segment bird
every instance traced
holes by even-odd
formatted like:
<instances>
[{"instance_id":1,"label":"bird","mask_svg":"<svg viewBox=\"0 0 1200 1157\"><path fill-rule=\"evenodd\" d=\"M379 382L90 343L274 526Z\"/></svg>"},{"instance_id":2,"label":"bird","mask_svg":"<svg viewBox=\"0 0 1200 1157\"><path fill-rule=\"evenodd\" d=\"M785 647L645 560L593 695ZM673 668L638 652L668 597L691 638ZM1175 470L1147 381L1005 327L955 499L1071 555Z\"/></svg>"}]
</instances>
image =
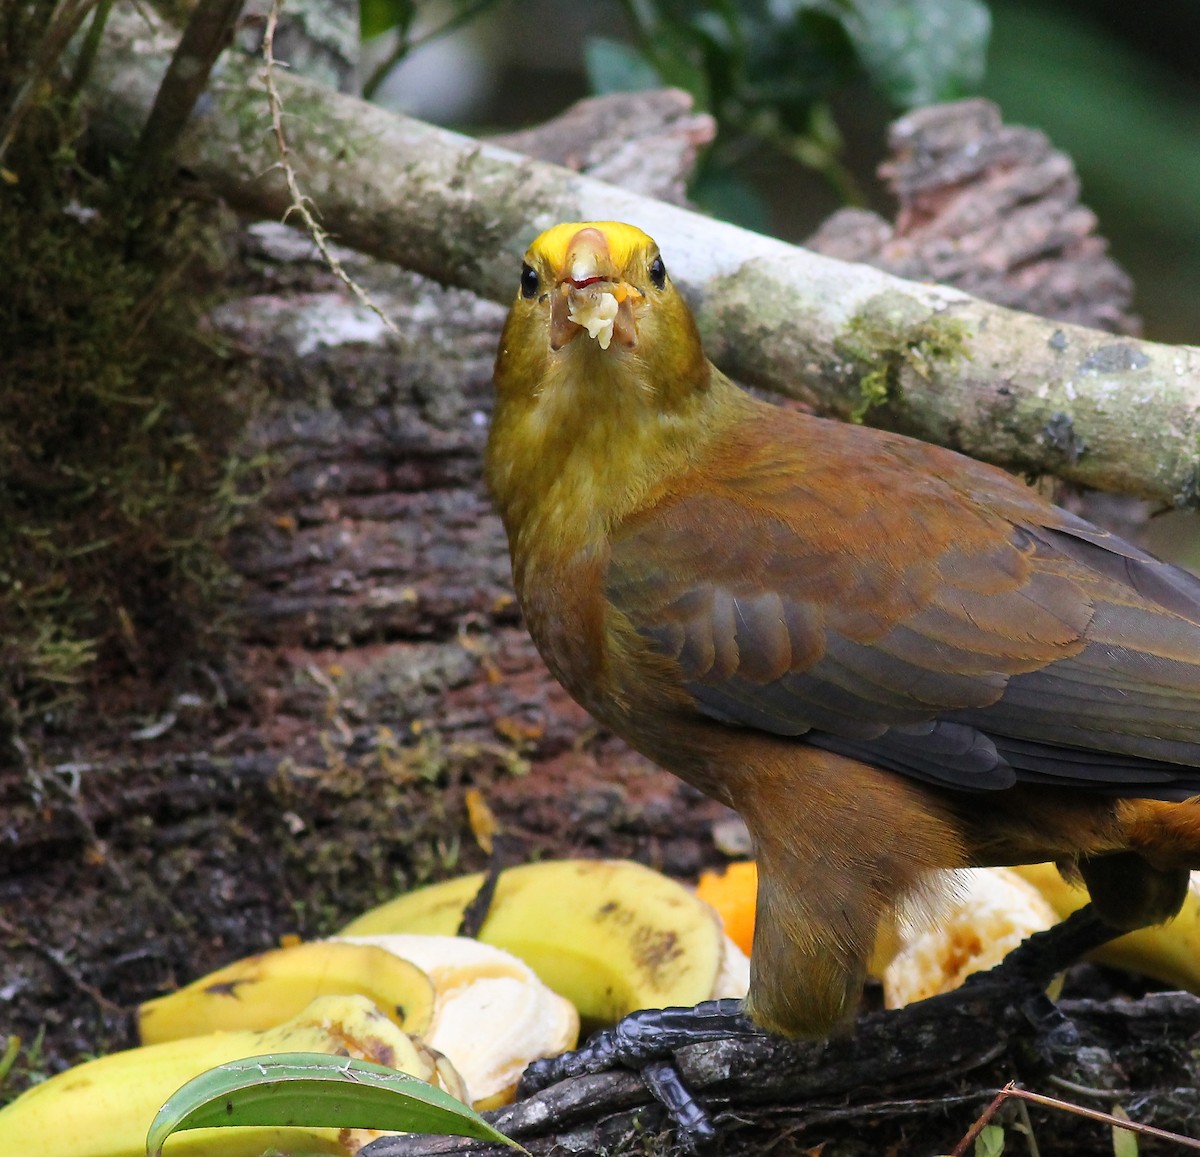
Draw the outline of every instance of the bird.
<instances>
[{"instance_id":1,"label":"bird","mask_svg":"<svg viewBox=\"0 0 1200 1157\"><path fill-rule=\"evenodd\" d=\"M742 815L759 865L758 911L745 1011L756 1026L792 1037L823 1038L854 1017L876 939L900 911L934 903L942 869L1049 861L1085 884L1107 935L1167 920L1183 905L1190 872L1200 861L1200 580L1058 506L1002 469L906 436L787 409L751 395L706 359L697 325L654 240L632 224L564 222L538 235L526 252L496 358L484 476L508 537L516 595L530 634L554 677L602 724L652 760Z\"/></svg>"}]
</instances>

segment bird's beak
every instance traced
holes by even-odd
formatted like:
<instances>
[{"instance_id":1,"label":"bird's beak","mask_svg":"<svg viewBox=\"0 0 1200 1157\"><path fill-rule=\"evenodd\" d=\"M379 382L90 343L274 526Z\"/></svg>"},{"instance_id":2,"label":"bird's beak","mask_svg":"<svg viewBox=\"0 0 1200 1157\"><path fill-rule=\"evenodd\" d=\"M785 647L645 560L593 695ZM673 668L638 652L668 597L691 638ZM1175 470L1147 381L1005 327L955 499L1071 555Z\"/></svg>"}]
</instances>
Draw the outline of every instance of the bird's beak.
<instances>
[{"instance_id":1,"label":"bird's beak","mask_svg":"<svg viewBox=\"0 0 1200 1157\"><path fill-rule=\"evenodd\" d=\"M632 348L637 343L637 327L632 304L644 295L621 278L610 253L605 235L596 227L580 229L569 243L561 277L551 296L550 346L557 351L585 330L605 350L614 339L621 347Z\"/></svg>"}]
</instances>

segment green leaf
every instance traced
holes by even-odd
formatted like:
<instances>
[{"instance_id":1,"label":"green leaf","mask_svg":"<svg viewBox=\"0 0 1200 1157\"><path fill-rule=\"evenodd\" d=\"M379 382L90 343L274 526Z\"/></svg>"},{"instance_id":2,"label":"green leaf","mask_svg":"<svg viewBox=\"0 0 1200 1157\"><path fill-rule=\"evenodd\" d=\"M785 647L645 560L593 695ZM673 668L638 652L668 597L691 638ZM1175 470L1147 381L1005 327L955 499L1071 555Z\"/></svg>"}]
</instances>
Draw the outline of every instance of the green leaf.
<instances>
[{"instance_id":1,"label":"green leaf","mask_svg":"<svg viewBox=\"0 0 1200 1157\"><path fill-rule=\"evenodd\" d=\"M975 1157L1001 1157L1004 1149L1004 1131L1002 1127L994 1125L986 1125L976 1139L975 1148Z\"/></svg>"},{"instance_id":2,"label":"green leaf","mask_svg":"<svg viewBox=\"0 0 1200 1157\"><path fill-rule=\"evenodd\" d=\"M858 0L843 17L844 25L872 82L901 108L960 98L976 91L983 78L991 25L989 12L982 0Z\"/></svg>"},{"instance_id":3,"label":"green leaf","mask_svg":"<svg viewBox=\"0 0 1200 1157\"><path fill-rule=\"evenodd\" d=\"M1134 1132L1115 1126L1112 1129L1112 1147L1114 1157L1138 1157L1139 1151L1138 1135ZM1113 1116L1126 1121L1130 1120L1128 1113L1119 1105L1113 1107L1112 1112Z\"/></svg>"},{"instance_id":4,"label":"green leaf","mask_svg":"<svg viewBox=\"0 0 1200 1157\"><path fill-rule=\"evenodd\" d=\"M595 93L636 92L662 87L663 82L653 64L630 45L604 37L587 37L584 47L585 67L590 86Z\"/></svg>"},{"instance_id":5,"label":"green leaf","mask_svg":"<svg viewBox=\"0 0 1200 1157\"><path fill-rule=\"evenodd\" d=\"M416 15L414 0L359 0L360 34L364 41L389 31L394 28L399 28L402 36L406 35Z\"/></svg>"},{"instance_id":6,"label":"green leaf","mask_svg":"<svg viewBox=\"0 0 1200 1157\"><path fill-rule=\"evenodd\" d=\"M215 1067L188 1082L168 1099L155 1117L146 1139L148 1157L160 1157L167 1138L176 1131L223 1126L259 1126L361 1128L456 1135L521 1147L490 1126L475 1111L443 1091L415 1077L373 1063L317 1053L278 1053L239 1060Z\"/></svg>"}]
</instances>

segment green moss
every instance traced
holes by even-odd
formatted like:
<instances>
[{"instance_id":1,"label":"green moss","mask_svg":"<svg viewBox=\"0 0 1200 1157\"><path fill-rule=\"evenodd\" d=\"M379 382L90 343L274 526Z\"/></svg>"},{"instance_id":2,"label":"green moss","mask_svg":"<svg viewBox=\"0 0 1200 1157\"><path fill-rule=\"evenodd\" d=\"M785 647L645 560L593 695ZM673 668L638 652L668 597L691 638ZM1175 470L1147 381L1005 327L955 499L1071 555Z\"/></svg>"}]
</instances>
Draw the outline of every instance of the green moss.
<instances>
[{"instance_id":1,"label":"green moss","mask_svg":"<svg viewBox=\"0 0 1200 1157\"><path fill-rule=\"evenodd\" d=\"M26 115L0 172L0 250L6 254L5 291L0 296L0 699L10 720L45 714L90 683L135 674L164 695L167 675L218 637L232 579L219 550L242 505L248 467L235 452L250 404L233 360L204 333L200 320L218 286L219 263L212 260L214 210L161 193L153 204L131 204L119 179L89 174L76 155L82 122L70 98L48 83ZM0 19L0 76L16 76L37 35L36 16L46 5L7 5ZM9 107L16 90L0 81L0 115Z\"/></svg>"},{"instance_id":2,"label":"green moss","mask_svg":"<svg viewBox=\"0 0 1200 1157\"><path fill-rule=\"evenodd\" d=\"M874 298L851 319L837 345L838 352L864 366L858 384L858 397L850 407L849 418L860 424L870 411L886 403L901 399L901 370L906 367L928 380L938 366L953 367L968 351L969 328L960 320L929 313L927 308L900 293L886 293Z\"/></svg>"}]
</instances>

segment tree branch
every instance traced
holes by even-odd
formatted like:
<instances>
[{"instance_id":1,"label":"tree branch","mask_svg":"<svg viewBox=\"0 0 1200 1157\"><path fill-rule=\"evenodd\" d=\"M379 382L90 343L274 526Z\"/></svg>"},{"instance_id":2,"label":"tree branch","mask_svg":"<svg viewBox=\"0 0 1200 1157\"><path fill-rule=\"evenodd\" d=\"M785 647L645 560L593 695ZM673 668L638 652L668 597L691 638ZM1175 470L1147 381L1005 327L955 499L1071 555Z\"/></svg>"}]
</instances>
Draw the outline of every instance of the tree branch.
<instances>
[{"instance_id":1,"label":"tree branch","mask_svg":"<svg viewBox=\"0 0 1200 1157\"><path fill-rule=\"evenodd\" d=\"M213 65L228 42L244 0L201 0L192 11L139 138L134 167L134 181L145 189L153 189L167 170L174 144L206 86Z\"/></svg>"},{"instance_id":2,"label":"tree branch","mask_svg":"<svg viewBox=\"0 0 1200 1157\"><path fill-rule=\"evenodd\" d=\"M1015 1078L1036 1087L1053 1088L1053 1080L1066 1081L1064 1096L1077 1101L1090 1091L1099 1098L1096 1107L1129 1106L1132 1116L1175 1132L1194 1133L1196 1125L1195 1059L1179 1060L1200 1027L1200 1000L1183 993L1158 994L1139 1001L1070 1001L1062 1004L1065 1022L1047 999L1020 1007L1007 1003L983 982L893 1011L859 1017L852 1033L819 1042L792 1042L764 1035L690 1045L676 1054L680 1073L713 1114L727 1152L762 1152L751 1130L768 1124L776 1132L788 1125L797 1139L816 1145L847 1130L861 1137L863 1122L905 1118L931 1125L953 1108L948 1133L961 1132L1002 1085ZM492 1124L534 1153L626 1151L640 1131L665 1129L665 1118L636 1073L622 1070L572 1078L487 1115ZM413 1135L381 1138L363 1149L361 1157L492 1157L501 1151L480 1142ZM1081 1150L1063 1143L1054 1152L1094 1151L1091 1138L1074 1130ZM1138 1089L1127 1088L1127 1074L1136 1070ZM1188 1090L1172 1103L1172 1091Z\"/></svg>"},{"instance_id":3,"label":"tree branch","mask_svg":"<svg viewBox=\"0 0 1200 1157\"><path fill-rule=\"evenodd\" d=\"M660 241L672 273L696 307L709 353L729 373L839 416L866 413L869 419L1016 469L1182 505L1200 505L1200 349L1137 341L1006 310L945 287L907 282L867 267L840 262L396 115L292 75L279 77L293 160L331 232L343 243L501 302L511 299L522 252L537 231L564 219L620 218L637 223ZM266 98L255 63L228 54L203 115L192 118L177 154L183 167L235 204L262 216L282 217L291 200L274 163ZM91 89L94 121L113 146L124 147L135 137L171 48L170 37L124 3L114 10Z\"/></svg>"}]
</instances>

